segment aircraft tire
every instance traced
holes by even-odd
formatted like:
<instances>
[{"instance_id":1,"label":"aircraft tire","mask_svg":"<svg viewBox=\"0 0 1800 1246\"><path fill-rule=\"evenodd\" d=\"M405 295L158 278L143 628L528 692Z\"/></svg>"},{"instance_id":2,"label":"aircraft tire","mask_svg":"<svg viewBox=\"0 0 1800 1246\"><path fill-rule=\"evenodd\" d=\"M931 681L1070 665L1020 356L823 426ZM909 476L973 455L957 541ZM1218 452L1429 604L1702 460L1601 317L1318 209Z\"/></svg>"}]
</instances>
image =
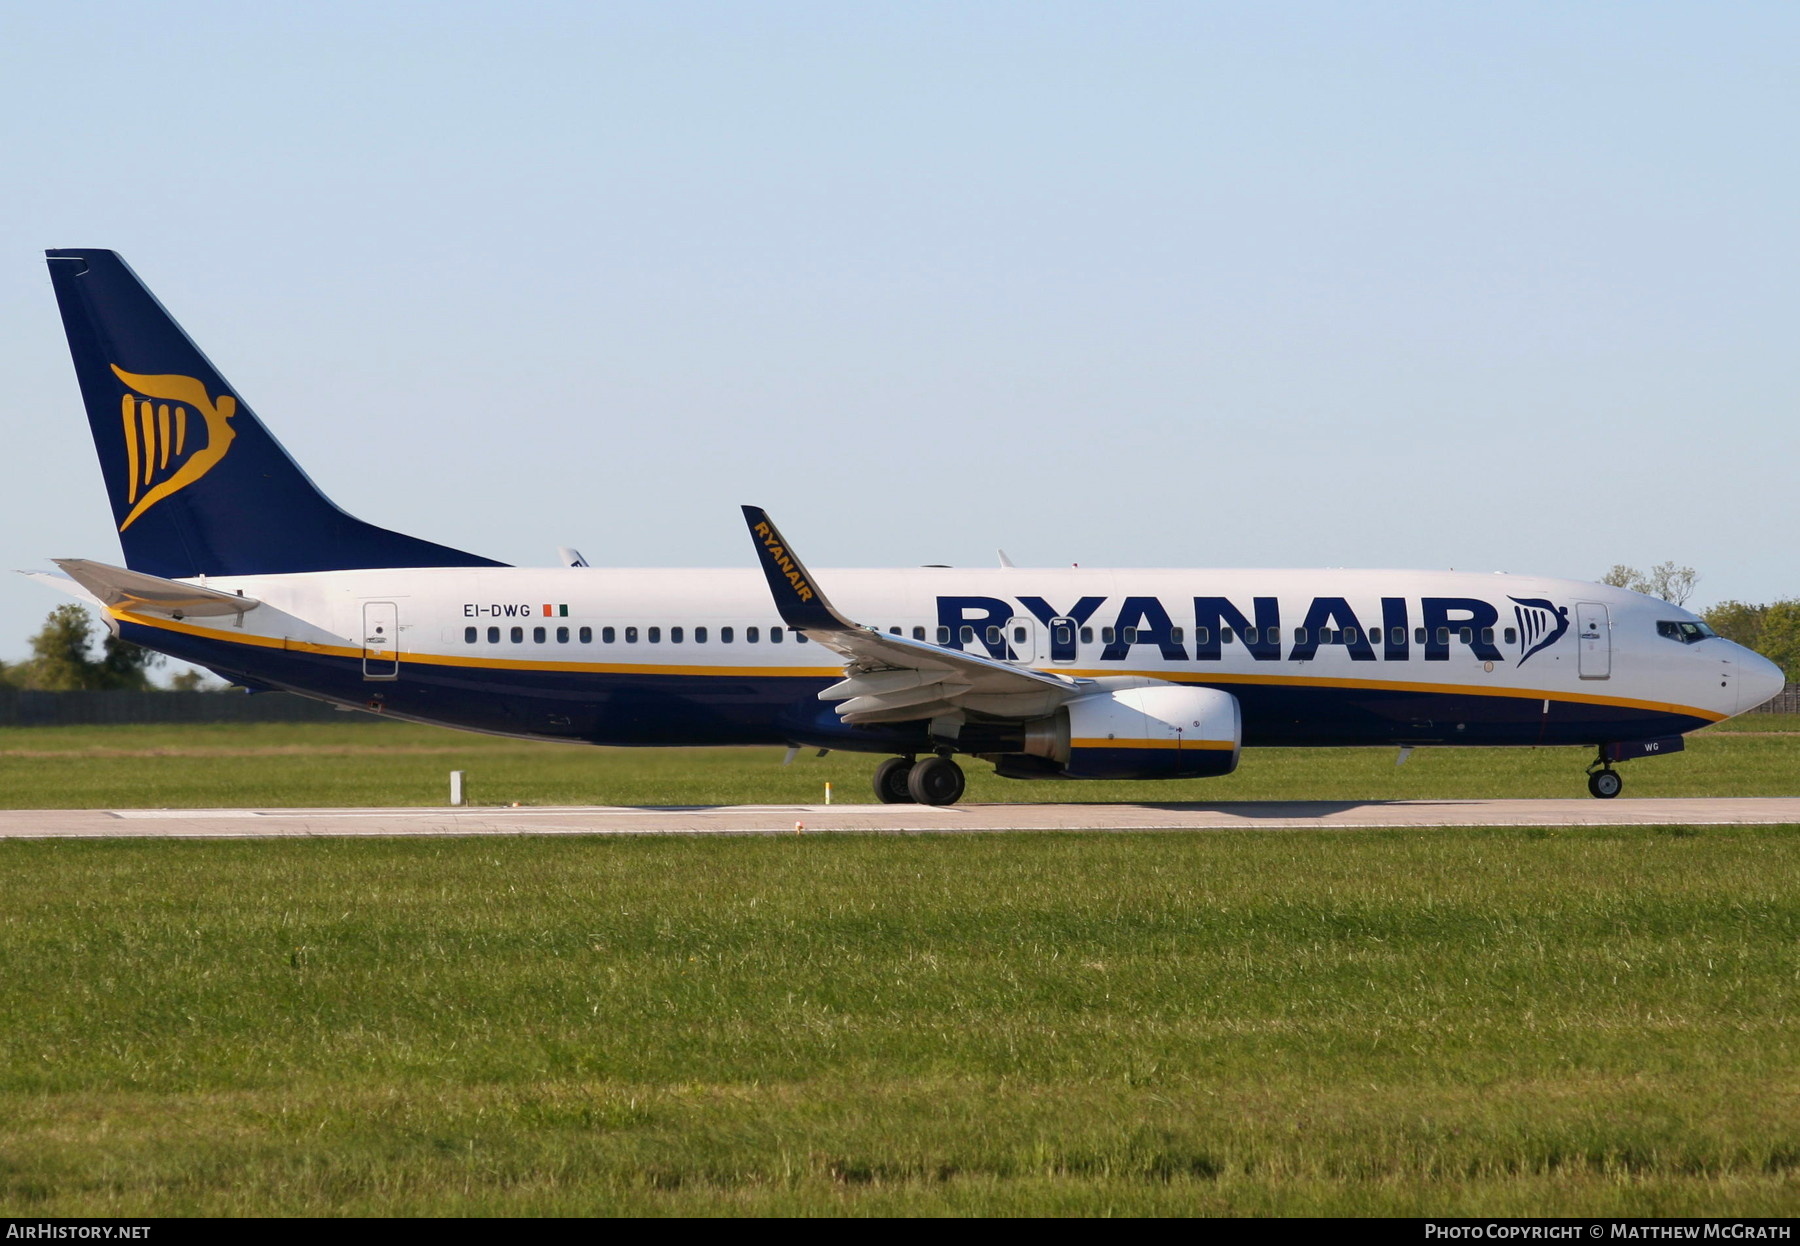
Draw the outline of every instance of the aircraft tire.
<instances>
[{"instance_id":1,"label":"aircraft tire","mask_svg":"<svg viewBox=\"0 0 1800 1246\"><path fill-rule=\"evenodd\" d=\"M914 799L910 792L908 780L915 763L904 757L894 757L886 760L878 767L873 776L873 788L880 802L888 804L911 803Z\"/></svg>"},{"instance_id":2,"label":"aircraft tire","mask_svg":"<svg viewBox=\"0 0 1800 1246\"><path fill-rule=\"evenodd\" d=\"M907 779L908 790L913 800L921 804L940 806L953 804L963 795L965 788L965 777L960 767L951 758L934 756L920 760L912 769Z\"/></svg>"},{"instance_id":3,"label":"aircraft tire","mask_svg":"<svg viewBox=\"0 0 1800 1246\"><path fill-rule=\"evenodd\" d=\"M1610 799L1619 795L1623 785L1621 776L1614 770L1599 770L1590 775L1588 779L1588 786L1592 796L1602 799Z\"/></svg>"}]
</instances>

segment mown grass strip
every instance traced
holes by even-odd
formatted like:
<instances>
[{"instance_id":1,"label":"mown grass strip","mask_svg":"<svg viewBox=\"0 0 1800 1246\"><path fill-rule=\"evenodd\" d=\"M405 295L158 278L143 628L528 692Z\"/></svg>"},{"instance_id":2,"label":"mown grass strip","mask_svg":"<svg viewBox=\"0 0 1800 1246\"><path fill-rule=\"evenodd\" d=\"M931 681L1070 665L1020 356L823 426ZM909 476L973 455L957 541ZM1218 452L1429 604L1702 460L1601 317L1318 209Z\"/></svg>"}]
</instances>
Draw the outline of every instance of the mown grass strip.
<instances>
[{"instance_id":1,"label":"mown grass strip","mask_svg":"<svg viewBox=\"0 0 1800 1246\"><path fill-rule=\"evenodd\" d=\"M449 770L465 770L473 803L665 805L819 802L829 781L837 801L866 802L876 757L839 753L782 766L782 749L604 749L503 739L401 724L343 724L0 729L0 808L318 806L427 806L447 803ZM996 778L988 764L970 760L968 800L991 802L1133 802L1531 798L1585 796L1586 749L1418 749L1403 767L1390 749L1247 749L1238 773L1222 779L1134 783L1018 782ZM1625 764L1627 795L1664 797L1793 795L1800 786L1800 733L1707 732L1691 737L1684 753Z\"/></svg>"},{"instance_id":2,"label":"mown grass strip","mask_svg":"<svg viewBox=\"0 0 1800 1246\"><path fill-rule=\"evenodd\" d=\"M11 1214L1000 1212L1787 1214L1799 1193L1800 827L901 838L0 843L0 1197Z\"/></svg>"}]
</instances>

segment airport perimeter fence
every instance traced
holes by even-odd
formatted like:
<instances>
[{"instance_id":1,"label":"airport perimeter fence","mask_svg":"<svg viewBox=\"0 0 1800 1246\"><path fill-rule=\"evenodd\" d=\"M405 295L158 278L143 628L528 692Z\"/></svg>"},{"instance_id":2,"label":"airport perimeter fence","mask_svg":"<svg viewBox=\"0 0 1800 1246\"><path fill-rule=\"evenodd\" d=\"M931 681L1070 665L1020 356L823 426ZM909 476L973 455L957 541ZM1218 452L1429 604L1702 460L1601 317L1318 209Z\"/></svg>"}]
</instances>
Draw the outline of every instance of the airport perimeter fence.
<instances>
[{"instance_id":1,"label":"airport perimeter fence","mask_svg":"<svg viewBox=\"0 0 1800 1246\"><path fill-rule=\"evenodd\" d=\"M373 723L383 721L380 716L360 711L343 711L327 704L287 693L199 692L127 692L115 691L53 692L0 689L0 727L125 724L350 722ZM1756 709L1758 713L1800 714L1800 684L1788 683L1781 694Z\"/></svg>"},{"instance_id":2,"label":"airport perimeter fence","mask_svg":"<svg viewBox=\"0 0 1800 1246\"><path fill-rule=\"evenodd\" d=\"M291 694L275 692L251 694L241 691L193 692L72 691L58 692L0 689L0 726L28 727L74 725L222 723L383 722L379 716L359 711L343 712L328 704Z\"/></svg>"}]
</instances>

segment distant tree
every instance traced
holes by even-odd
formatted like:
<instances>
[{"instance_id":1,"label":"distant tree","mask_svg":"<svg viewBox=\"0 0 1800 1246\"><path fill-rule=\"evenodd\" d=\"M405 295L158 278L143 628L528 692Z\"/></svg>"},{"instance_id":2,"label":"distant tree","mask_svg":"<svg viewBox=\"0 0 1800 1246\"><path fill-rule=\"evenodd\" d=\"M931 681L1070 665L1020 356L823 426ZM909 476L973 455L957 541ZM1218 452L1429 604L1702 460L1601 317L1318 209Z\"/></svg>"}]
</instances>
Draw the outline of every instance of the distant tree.
<instances>
[{"instance_id":1,"label":"distant tree","mask_svg":"<svg viewBox=\"0 0 1800 1246\"><path fill-rule=\"evenodd\" d=\"M1789 599L1769 604L1756 650L1783 668L1789 682L1800 682L1800 599Z\"/></svg>"},{"instance_id":2,"label":"distant tree","mask_svg":"<svg viewBox=\"0 0 1800 1246\"><path fill-rule=\"evenodd\" d=\"M174 691L195 691L212 692L224 690L224 686L212 683L205 672L191 668L174 674L170 679L169 688Z\"/></svg>"},{"instance_id":3,"label":"distant tree","mask_svg":"<svg viewBox=\"0 0 1800 1246\"><path fill-rule=\"evenodd\" d=\"M1770 606L1756 605L1729 599L1710 608L1701 615L1705 622L1720 636L1751 649L1759 651L1765 622Z\"/></svg>"},{"instance_id":4,"label":"distant tree","mask_svg":"<svg viewBox=\"0 0 1800 1246\"><path fill-rule=\"evenodd\" d=\"M1655 565L1648 574L1626 565L1615 565L1600 579L1600 583L1660 598L1680 607L1691 597L1700 577L1693 567L1680 567L1671 561Z\"/></svg>"},{"instance_id":5,"label":"distant tree","mask_svg":"<svg viewBox=\"0 0 1800 1246\"><path fill-rule=\"evenodd\" d=\"M1719 635L1760 653L1782 667L1789 682L1800 682L1800 597L1757 605L1734 601L1723 602L1705 612L1704 619Z\"/></svg>"},{"instance_id":6,"label":"distant tree","mask_svg":"<svg viewBox=\"0 0 1800 1246\"><path fill-rule=\"evenodd\" d=\"M93 620L85 608L73 603L57 607L47 617L44 625L31 641L32 658L7 672L19 687L51 691L118 689L144 690L151 687L148 670L162 660L162 656L107 635L99 658L92 657Z\"/></svg>"}]
</instances>

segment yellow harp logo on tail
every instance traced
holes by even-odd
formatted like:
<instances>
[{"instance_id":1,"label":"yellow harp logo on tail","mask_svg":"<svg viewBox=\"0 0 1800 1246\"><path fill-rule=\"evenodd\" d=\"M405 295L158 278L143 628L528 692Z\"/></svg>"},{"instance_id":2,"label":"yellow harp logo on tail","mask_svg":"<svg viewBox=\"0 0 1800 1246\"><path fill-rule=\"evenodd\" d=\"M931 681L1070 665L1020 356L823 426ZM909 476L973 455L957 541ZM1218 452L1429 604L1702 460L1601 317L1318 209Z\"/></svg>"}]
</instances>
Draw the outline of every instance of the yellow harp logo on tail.
<instances>
[{"instance_id":1,"label":"yellow harp logo on tail","mask_svg":"<svg viewBox=\"0 0 1800 1246\"><path fill-rule=\"evenodd\" d=\"M236 414L236 398L222 393L214 402L199 379L178 375L138 375L112 365L112 370L127 388L121 406L127 470L127 502L133 507L120 525L121 533L156 503L197 481L222 460L235 434L228 421Z\"/></svg>"}]
</instances>

